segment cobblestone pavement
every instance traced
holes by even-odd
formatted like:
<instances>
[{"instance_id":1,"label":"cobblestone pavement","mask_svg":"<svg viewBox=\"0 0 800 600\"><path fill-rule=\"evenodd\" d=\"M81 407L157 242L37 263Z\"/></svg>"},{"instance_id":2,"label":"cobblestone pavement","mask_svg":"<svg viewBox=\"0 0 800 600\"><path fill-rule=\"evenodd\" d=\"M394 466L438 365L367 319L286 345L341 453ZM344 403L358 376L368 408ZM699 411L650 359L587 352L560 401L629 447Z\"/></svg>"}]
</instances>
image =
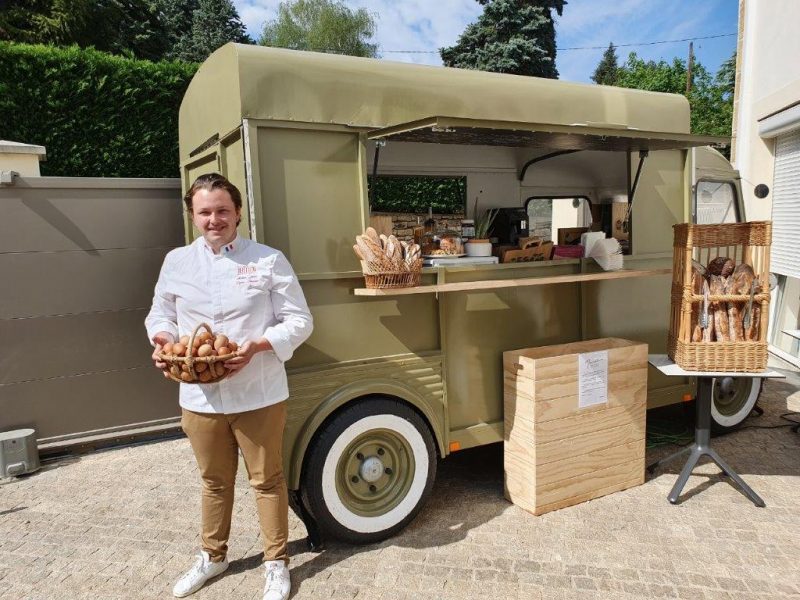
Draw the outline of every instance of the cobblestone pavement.
<instances>
[{"instance_id":1,"label":"cobblestone pavement","mask_svg":"<svg viewBox=\"0 0 800 600\"><path fill-rule=\"evenodd\" d=\"M766 501L767 508L756 508L707 462L690 479L680 504L672 507L665 498L682 464L678 460L639 487L535 518L503 499L501 444L460 452L442 462L431 500L417 519L401 535L374 546L352 547L329 543L327 550L317 555L305 550L303 525L291 514L290 529L294 598L418 599L423 598L559 599L624 598L748 599L800 598L800 436L787 428L749 428L714 440L712 444ZM31 477L0 482L0 597L12 599L61 599L170 598L173 581L191 564L198 543L199 483L191 451L185 438L95 453L51 464ZM231 538L231 569L192 597L200 599L260 599L263 584L255 504L241 468ZM798 379L770 382L760 401L766 415L749 420L750 425L780 425L788 403L800 396ZM676 449L665 447L647 451L648 462Z\"/></svg>"}]
</instances>

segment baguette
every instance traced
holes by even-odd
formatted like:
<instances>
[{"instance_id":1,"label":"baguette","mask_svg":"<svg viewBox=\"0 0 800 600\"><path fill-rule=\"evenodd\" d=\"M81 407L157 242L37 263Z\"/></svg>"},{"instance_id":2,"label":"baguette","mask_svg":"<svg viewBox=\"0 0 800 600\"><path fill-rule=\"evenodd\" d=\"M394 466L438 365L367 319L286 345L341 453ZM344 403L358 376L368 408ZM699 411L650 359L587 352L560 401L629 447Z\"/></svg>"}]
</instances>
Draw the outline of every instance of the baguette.
<instances>
[{"instance_id":1,"label":"baguette","mask_svg":"<svg viewBox=\"0 0 800 600\"><path fill-rule=\"evenodd\" d=\"M715 301L711 303L713 307L714 317L714 325L715 341L726 342L730 342L730 329L727 308L724 302ZM727 293L727 277L715 275L710 275L710 291L711 295L723 295Z\"/></svg>"},{"instance_id":2,"label":"baguette","mask_svg":"<svg viewBox=\"0 0 800 600\"><path fill-rule=\"evenodd\" d=\"M370 238L376 243L380 245L380 238L378 235L376 230L372 227L367 227L367 228L364 235L368 236Z\"/></svg>"},{"instance_id":3,"label":"baguette","mask_svg":"<svg viewBox=\"0 0 800 600\"><path fill-rule=\"evenodd\" d=\"M754 276L754 272L749 265L742 263L735 268L730 278L728 289L730 294L739 295L744 295L749 294L752 284ZM727 308L729 321L731 341L742 341L746 339L743 321L744 319L746 302L742 301L730 301Z\"/></svg>"},{"instance_id":4,"label":"baguette","mask_svg":"<svg viewBox=\"0 0 800 600\"><path fill-rule=\"evenodd\" d=\"M703 340L703 330L701 326L700 314L703 309L703 303L694 303L692 309L690 331L692 332L691 337L691 342L699 342ZM692 260L692 292L696 295L702 295L705 281L704 277L706 270L700 263Z\"/></svg>"},{"instance_id":5,"label":"baguette","mask_svg":"<svg viewBox=\"0 0 800 600\"><path fill-rule=\"evenodd\" d=\"M746 341L759 341L760 327L761 305L755 302L750 306L750 302L747 303L750 308L750 322L749 326L745 328L744 332ZM761 292L761 286L758 278L754 278L751 289L750 290L751 296Z\"/></svg>"},{"instance_id":6,"label":"baguette","mask_svg":"<svg viewBox=\"0 0 800 600\"><path fill-rule=\"evenodd\" d=\"M709 303L707 299L708 295L710 295L710 288L708 280L704 280L703 285L703 293L706 298L704 302L704 310L706 310L707 320L707 326L702 332L702 342L710 342L714 340L714 326L715 322L714 313L715 311L713 303Z\"/></svg>"}]
</instances>

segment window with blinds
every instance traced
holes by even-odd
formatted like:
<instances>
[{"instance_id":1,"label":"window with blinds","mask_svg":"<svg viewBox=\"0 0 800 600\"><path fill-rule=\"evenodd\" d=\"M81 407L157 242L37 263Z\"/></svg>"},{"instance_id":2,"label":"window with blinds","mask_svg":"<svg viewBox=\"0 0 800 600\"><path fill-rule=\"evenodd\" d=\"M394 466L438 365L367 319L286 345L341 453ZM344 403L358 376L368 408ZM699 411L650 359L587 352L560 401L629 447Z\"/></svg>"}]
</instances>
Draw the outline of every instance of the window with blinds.
<instances>
[{"instance_id":1,"label":"window with blinds","mask_svg":"<svg viewBox=\"0 0 800 600\"><path fill-rule=\"evenodd\" d=\"M776 140L773 193L772 204L773 236L771 256L771 271L796 278L800 278L800 254L797 250L800 239L800 129L780 136Z\"/></svg>"}]
</instances>

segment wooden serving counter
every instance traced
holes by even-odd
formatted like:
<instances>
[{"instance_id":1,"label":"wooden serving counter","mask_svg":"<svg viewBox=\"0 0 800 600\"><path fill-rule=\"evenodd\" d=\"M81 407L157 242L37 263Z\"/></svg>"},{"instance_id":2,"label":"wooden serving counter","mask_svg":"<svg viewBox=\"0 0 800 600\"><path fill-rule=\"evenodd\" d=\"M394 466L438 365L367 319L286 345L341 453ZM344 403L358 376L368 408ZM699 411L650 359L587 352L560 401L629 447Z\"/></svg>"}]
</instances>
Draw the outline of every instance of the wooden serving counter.
<instances>
[{"instance_id":1,"label":"wooden serving counter","mask_svg":"<svg viewBox=\"0 0 800 600\"><path fill-rule=\"evenodd\" d=\"M631 268L615 271L602 271L590 260L561 260L536 263L519 263L512 265L488 265L464 267L453 266L426 268L423 272L427 274L433 273L439 275L437 283L412 287L380 289L356 288L353 293L357 296L388 296L482 290L574 283L667 275L671 274L671 267L647 268ZM491 272L491 277L470 281L446 282L444 276L450 271L456 272L472 271ZM516 268L541 267L543 274L523 277L514 277ZM545 275L546 271L559 267L567 267L573 265L582 272L554 275ZM497 278L499 273L509 273L509 278Z\"/></svg>"}]
</instances>

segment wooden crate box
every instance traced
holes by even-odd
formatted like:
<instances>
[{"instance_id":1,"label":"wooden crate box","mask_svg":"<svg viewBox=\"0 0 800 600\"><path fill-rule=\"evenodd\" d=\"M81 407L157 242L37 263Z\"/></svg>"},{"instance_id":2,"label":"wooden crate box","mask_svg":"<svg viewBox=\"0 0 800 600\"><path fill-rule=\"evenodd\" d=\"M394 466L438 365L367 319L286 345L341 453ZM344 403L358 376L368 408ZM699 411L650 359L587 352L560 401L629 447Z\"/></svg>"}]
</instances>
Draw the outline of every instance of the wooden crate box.
<instances>
[{"instance_id":1,"label":"wooden crate box","mask_svg":"<svg viewBox=\"0 0 800 600\"><path fill-rule=\"evenodd\" d=\"M513 503L536 515L579 503L644 483L645 421L647 390L647 344L614 338L604 339L504 352L504 451L505 495ZM603 396L592 396L589 383L592 376L596 377L594 389L605 388L605 403L579 407L579 385L584 382L584 399L597 401ZM579 358L582 354L584 361L591 359L607 360L607 371L586 369L579 378Z\"/></svg>"}]
</instances>

